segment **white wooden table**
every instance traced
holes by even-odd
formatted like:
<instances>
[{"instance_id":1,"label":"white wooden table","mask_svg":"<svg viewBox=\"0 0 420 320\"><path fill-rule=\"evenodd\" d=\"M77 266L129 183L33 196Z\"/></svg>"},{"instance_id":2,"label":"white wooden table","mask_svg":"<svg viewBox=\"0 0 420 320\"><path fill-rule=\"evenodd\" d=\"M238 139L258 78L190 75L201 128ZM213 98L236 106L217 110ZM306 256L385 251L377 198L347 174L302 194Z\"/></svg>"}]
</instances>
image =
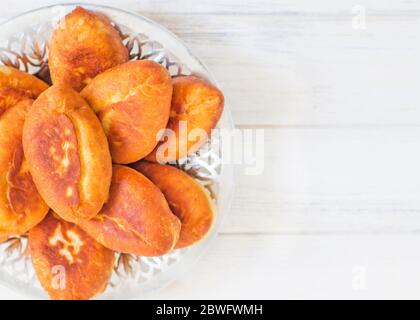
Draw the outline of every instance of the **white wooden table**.
<instances>
[{"instance_id":1,"label":"white wooden table","mask_svg":"<svg viewBox=\"0 0 420 320\"><path fill-rule=\"evenodd\" d=\"M420 298L420 2L413 0L321 0L317 1L305 0L101 0L100 3L138 12L157 21L177 34L207 64L221 84L238 128L256 128L265 130L265 169L262 175L246 176L242 166L237 167L236 191L232 209L215 244L189 275L148 298ZM3 6L0 18L4 19L32 8L58 2L43 0L33 1L23 0ZM18 294L0 287L0 298L20 298ZM366 10L366 25L357 24L362 10Z\"/></svg>"}]
</instances>

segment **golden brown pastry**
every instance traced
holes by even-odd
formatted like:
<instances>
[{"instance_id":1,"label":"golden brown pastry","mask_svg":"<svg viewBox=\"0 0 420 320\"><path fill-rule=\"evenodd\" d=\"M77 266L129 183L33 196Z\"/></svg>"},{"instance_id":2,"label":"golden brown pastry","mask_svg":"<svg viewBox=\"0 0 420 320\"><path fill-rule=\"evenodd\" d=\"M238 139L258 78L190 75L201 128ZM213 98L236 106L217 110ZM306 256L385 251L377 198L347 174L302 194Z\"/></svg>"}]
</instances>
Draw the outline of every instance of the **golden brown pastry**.
<instances>
[{"instance_id":1,"label":"golden brown pastry","mask_svg":"<svg viewBox=\"0 0 420 320\"><path fill-rule=\"evenodd\" d=\"M22 146L22 132L26 115L29 109L32 104L33 100L24 100L9 108L0 116L0 242L11 236L19 235L23 234L36 225L45 217L49 209L40 196L34 184L25 159Z\"/></svg>"},{"instance_id":2,"label":"golden brown pastry","mask_svg":"<svg viewBox=\"0 0 420 320\"><path fill-rule=\"evenodd\" d=\"M110 249L120 252L144 256L157 256L165 254L173 249L178 240L181 224L177 217L171 212L163 195L155 185L140 173L125 166L113 165L113 175L109 199L98 215L90 220L79 221L79 226L83 229L97 241Z\"/></svg>"},{"instance_id":3,"label":"golden brown pastry","mask_svg":"<svg viewBox=\"0 0 420 320\"><path fill-rule=\"evenodd\" d=\"M94 217L99 211L107 199L112 175L112 164L106 137L99 121L92 110L82 97L70 87L60 86L52 86L40 95L31 108L26 119L23 132L23 146L28 165L37 189L48 206L64 219L71 222L75 222L79 219L88 219Z\"/></svg>"},{"instance_id":4,"label":"golden brown pastry","mask_svg":"<svg viewBox=\"0 0 420 320\"><path fill-rule=\"evenodd\" d=\"M108 18L103 15L95 13L80 7L78 7L62 19L53 32L49 46L49 67L53 84L62 85L68 85L79 91L87 84L98 74L109 68L128 61L128 53L117 30L112 26Z\"/></svg>"},{"instance_id":5,"label":"golden brown pastry","mask_svg":"<svg viewBox=\"0 0 420 320\"><path fill-rule=\"evenodd\" d=\"M167 127L172 133L165 136L165 140L157 145L151 154L146 157L147 160L163 163L177 160L197 151L207 140L206 138L210 137L211 131L217 124L222 114L224 105L224 97L221 91L207 81L194 76L181 76L173 79L173 92L171 110L169 121Z\"/></svg>"},{"instance_id":6,"label":"golden brown pastry","mask_svg":"<svg viewBox=\"0 0 420 320\"><path fill-rule=\"evenodd\" d=\"M35 99L42 92L48 88L48 85L39 79L32 75L7 66L0 66L0 115L8 108L15 105L19 101L27 99Z\"/></svg>"},{"instance_id":7,"label":"golden brown pastry","mask_svg":"<svg viewBox=\"0 0 420 320\"><path fill-rule=\"evenodd\" d=\"M104 291L112 273L114 262L114 252L104 247L89 236L76 225L63 221L52 213L50 213L45 220L29 232L29 246L32 262L38 279L42 286L52 299L59 300L82 300L91 298Z\"/></svg>"},{"instance_id":8,"label":"golden brown pastry","mask_svg":"<svg viewBox=\"0 0 420 320\"><path fill-rule=\"evenodd\" d=\"M172 212L181 220L182 226L179 241L174 248L183 248L191 245L202 239L208 232L212 225L215 211L213 204L208 194L202 186L192 178L184 172L172 166L158 164L145 161L141 161L133 165L134 168L142 173L156 185L163 193L169 205Z\"/></svg>"},{"instance_id":9,"label":"golden brown pastry","mask_svg":"<svg viewBox=\"0 0 420 320\"><path fill-rule=\"evenodd\" d=\"M169 117L172 89L171 79L167 70L155 62L144 60L140 61L132 61L108 70L96 77L81 93L95 111L101 121L108 138L113 162L125 164L134 162L142 158L152 151L156 145L160 136L156 137L160 130L165 128Z\"/></svg>"}]
</instances>

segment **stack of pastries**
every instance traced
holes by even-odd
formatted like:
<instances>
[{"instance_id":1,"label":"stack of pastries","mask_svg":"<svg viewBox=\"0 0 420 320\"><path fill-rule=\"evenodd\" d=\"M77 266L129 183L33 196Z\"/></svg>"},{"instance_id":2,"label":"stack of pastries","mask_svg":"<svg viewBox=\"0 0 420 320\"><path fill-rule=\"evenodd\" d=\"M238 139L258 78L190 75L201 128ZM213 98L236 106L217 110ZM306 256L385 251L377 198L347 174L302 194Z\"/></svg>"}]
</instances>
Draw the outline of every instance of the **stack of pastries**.
<instances>
[{"instance_id":1,"label":"stack of pastries","mask_svg":"<svg viewBox=\"0 0 420 320\"><path fill-rule=\"evenodd\" d=\"M216 125L222 114L224 102L223 94L209 82L194 76L180 76L173 78L163 66L148 60L129 60L129 54L118 32L104 15L78 7L62 19L53 31L49 46L48 62L52 86L33 76L8 66L0 66L0 242L28 233L29 251L37 277L43 287L52 299L89 299L102 292L106 287L113 269L115 252L144 256L159 256L179 248L185 248L198 242L208 233L214 219L215 212L212 201L202 185L184 172L163 162L175 161L197 151L206 139L185 139L184 135L198 129L208 135ZM174 152L161 151L163 147Z\"/></svg>"}]
</instances>

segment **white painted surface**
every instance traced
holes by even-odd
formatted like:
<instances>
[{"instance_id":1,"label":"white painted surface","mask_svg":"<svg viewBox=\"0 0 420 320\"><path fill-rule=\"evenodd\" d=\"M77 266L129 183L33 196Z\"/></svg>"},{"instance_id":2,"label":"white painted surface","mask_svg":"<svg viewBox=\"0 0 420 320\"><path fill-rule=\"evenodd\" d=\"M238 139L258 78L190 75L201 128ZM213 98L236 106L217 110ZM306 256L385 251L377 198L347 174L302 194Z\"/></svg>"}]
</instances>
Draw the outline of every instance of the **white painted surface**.
<instances>
[{"instance_id":1,"label":"white painted surface","mask_svg":"<svg viewBox=\"0 0 420 320\"><path fill-rule=\"evenodd\" d=\"M115 0L98 2L145 14L175 32L212 70L224 90L237 127L265 129L265 172L257 176L245 176L243 167L237 166L237 186L232 211L226 219L218 240L208 254L197 264L189 275L148 298L420 298L420 31L420 2L404 0L317 1L301 0L210 0L200 1L162 0L154 1ZM26 10L56 2L23 0L6 6L0 14L3 19ZM356 5L365 5L367 15L366 30L352 29L352 8ZM16 298L21 297L6 289L0 287L0 298Z\"/></svg>"}]
</instances>

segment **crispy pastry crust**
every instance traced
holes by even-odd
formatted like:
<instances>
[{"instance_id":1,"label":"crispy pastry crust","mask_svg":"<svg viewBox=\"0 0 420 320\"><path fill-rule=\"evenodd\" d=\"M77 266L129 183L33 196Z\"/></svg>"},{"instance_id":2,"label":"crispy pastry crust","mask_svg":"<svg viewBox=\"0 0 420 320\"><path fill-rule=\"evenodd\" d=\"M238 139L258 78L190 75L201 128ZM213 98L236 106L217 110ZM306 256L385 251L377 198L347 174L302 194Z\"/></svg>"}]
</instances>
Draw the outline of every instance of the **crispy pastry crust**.
<instances>
[{"instance_id":1,"label":"crispy pastry crust","mask_svg":"<svg viewBox=\"0 0 420 320\"><path fill-rule=\"evenodd\" d=\"M79 91L97 75L106 70L112 67L128 61L128 52L118 32L104 15L98 14L80 7L78 7L62 19L52 34L49 49L49 67L53 84L62 85L68 85Z\"/></svg>"},{"instance_id":2,"label":"crispy pastry crust","mask_svg":"<svg viewBox=\"0 0 420 320\"><path fill-rule=\"evenodd\" d=\"M222 114L224 106L224 97L221 91L207 81L194 76L181 76L173 79L173 92L170 117L168 123L167 128L173 134L168 134L163 142L160 142L150 155L145 158L150 161L168 162L183 158L189 154L196 152L207 140L206 138L210 136L211 130L215 128ZM159 147L164 155L165 159L159 156ZM169 150L169 154L162 150ZM204 134L200 137L200 133Z\"/></svg>"},{"instance_id":3,"label":"crispy pastry crust","mask_svg":"<svg viewBox=\"0 0 420 320\"><path fill-rule=\"evenodd\" d=\"M25 159L22 146L22 134L25 118L33 100L24 100L7 109L0 117L0 239L4 240L11 236L19 235L23 234L39 223L46 215L49 209L39 194L34 184Z\"/></svg>"},{"instance_id":4,"label":"crispy pastry crust","mask_svg":"<svg viewBox=\"0 0 420 320\"><path fill-rule=\"evenodd\" d=\"M181 224L177 217L171 212L163 195L155 185L140 173L128 167L113 165L113 175L109 199L99 214L94 219L79 221L79 226L83 229L97 241L110 249L120 252L144 256L157 256L165 254L173 249L178 240Z\"/></svg>"},{"instance_id":5,"label":"crispy pastry crust","mask_svg":"<svg viewBox=\"0 0 420 320\"><path fill-rule=\"evenodd\" d=\"M124 164L134 162L144 157L154 149L160 137L159 131L165 128L168 121L172 92L172 85L170 75L165 68L152 61L143 60L129 62L106 71L95 78L81 93L95 111L100 119L107 135L111 150L111 154L114 162Z\"/></svg>"},{"instance_id":6,"label":"crispy pastry crust","mask_svg":"<svg viewBox=\"0 0 420 320\"><path fill-rule=\"evenodd\" d=\"M163 193L169 205L171 210L180 220L182 224L179 241L174 248L182 248L190 246L204 238L210 229L214 220L215 210L213 203L208 194L201 185L188 175L182 171L171 166L158 164L145 161L141 161L133 165L134 168L142 173L156 185Z\"/></svg>"},{"instance_id":7,"label":"crispy pastry crust","mask_svg":"<svg viewBox=\"0 0 420 320\"><path fill-rule=\"evenodd\" d=\"M0 66L0 116L7 108L14 106L18 102L22 100L33 99L37 98L39 94L48 88L48 85L39 79L32 75L7 66Z\"/></svg>"},{"instance_id":8,"label":"crispy pastry crust","mask_svg":"<svg viewBox=\"0 0 420 320\"><path fill-rule=\"evenodd\" d=\"M38 190L45 202L59 215L64 219L71 222L76 222L80 219L88 219L94 217L99 211L107 199L112 175L112 165L107 140L99 121L92 110L81 96L69 87L59 86L52 86L41 95L31 107L25 122L23 133L23 147L33 179Z\"/></svg>"},{"instance_id":9,"label":"crispy pastry crust","mask_svg":"<svg viewBox=\"0 0 420 320\"><path fill-rule=\"evenodd\" d=\"M93 239L77 226L71 223L62 220L51 212L44 221L30 231L29 236L29 246L32 262L37 276L42 286L52 299L59 300L78 300L91 298L105 290L113 269L114 261L114 252L104 247Z\"/></svg>"}]
</instances>

